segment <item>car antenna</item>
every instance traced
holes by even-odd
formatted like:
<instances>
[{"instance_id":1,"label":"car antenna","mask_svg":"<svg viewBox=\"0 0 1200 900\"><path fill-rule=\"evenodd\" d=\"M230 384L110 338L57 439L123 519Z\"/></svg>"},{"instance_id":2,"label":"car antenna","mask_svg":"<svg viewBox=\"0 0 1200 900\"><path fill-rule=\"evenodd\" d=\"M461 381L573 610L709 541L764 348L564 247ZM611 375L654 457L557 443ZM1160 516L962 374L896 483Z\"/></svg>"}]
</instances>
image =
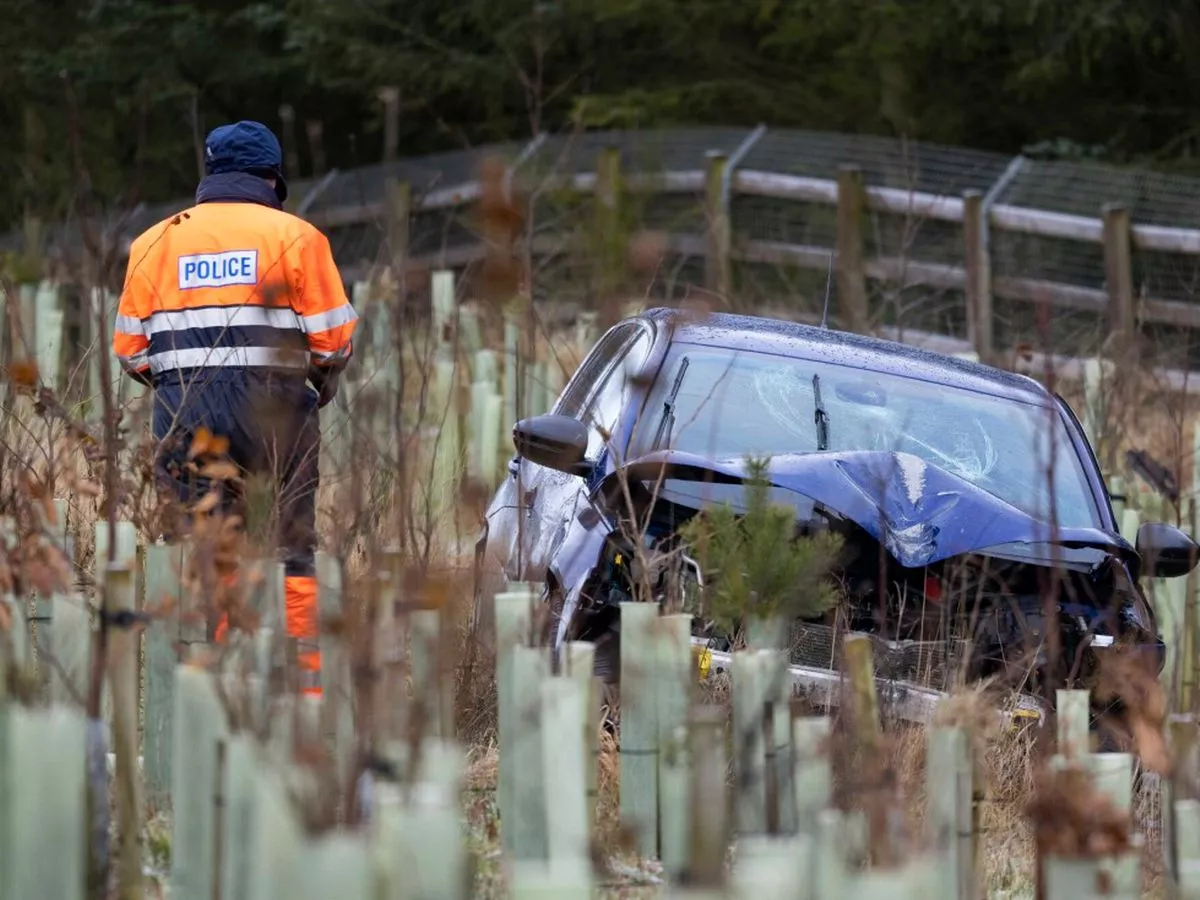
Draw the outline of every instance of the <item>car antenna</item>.
<instances>
[{"instance_id":1,"label":"car antenna","mask_svg":"<svg viewBox=\"0 0 1200 900\"><path fill-rule=\"evenodd\" d=\"M832 281L834 255L834 251L831 251L829 257L823 312L820 326L823 330L828 328L827 321L829 306L830 292Z\"/></svg>"}]
</instances>

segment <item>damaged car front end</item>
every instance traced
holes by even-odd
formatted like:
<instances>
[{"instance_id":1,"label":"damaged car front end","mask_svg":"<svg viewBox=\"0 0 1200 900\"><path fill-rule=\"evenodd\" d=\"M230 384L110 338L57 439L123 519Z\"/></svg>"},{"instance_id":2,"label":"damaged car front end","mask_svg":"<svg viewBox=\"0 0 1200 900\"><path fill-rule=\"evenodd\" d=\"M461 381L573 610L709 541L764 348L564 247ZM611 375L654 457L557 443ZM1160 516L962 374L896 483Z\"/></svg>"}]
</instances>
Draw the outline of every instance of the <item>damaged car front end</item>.
<instances>
[{"instance_id":1,"label":"damaged car front end","mask_svg":"<svg viewBox=\"0 0 1200 900\"><path fill-rule=\"evenodd\" d=\"M841 600L830 612L790 622L792 663L830 671L839 668L840 636L850 631L874 635L878 676L942 691L961 680L990 679L1021 693L1041 696L1047 686L1089 685L1105 654L1120 648L1141 656L1154 674L1161 670L1165 649L1139 578L1183 574L1194 566L1196 545L1181 530L1163 524L1144 524L1134 547L1120 535L1098 466L1078 422L1065 402L1028 378L882 341L751 317L719 316L680 326L659 310L638 318L610 347L606 367L588 365L606 349L603 338L550 413L517 423L512 481L493 501L480 547L481 568L490 561L505 579L539 582L552 615L547 640L557 650L570 639L595 641L597 675L612 682L619 676L620 603L650 599L694 614L694 639L721 653L736 637L706 618L703 601L706 573L680 533L688 521L716 504L745 509L749 458L764 458L770 501L794 510L796 539L832 531L842 540L834 577ZM589 374L599 382L589 397L577 380Z\"/></svg>"}]
</instances>

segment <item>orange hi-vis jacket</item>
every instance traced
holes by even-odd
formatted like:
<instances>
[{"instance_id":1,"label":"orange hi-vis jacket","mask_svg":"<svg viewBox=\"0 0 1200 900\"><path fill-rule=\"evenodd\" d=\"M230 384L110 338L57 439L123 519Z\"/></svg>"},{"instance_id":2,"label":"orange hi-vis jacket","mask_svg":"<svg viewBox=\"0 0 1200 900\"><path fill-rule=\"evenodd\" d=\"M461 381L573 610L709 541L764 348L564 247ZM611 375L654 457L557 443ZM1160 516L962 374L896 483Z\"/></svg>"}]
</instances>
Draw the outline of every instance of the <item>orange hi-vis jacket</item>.
<instances>
[{"instance_id":1,"label":"orange hi-vis jacket","mask_svg":"<svg viewBox=\"0 0 1200 900\"><path fill-rule=\"evenodd\" d=\"M147 373L153 378L176 371L228 367L293 371L302 377L310 365L340 368L350 355L357 316L348 301L326 237L311 224L284 211L254 202L203 202L152 227L133 241L113 338L113 350L128 371Z\"/></svg>"},{"instance_id":2,"label":"orange hi-vis jacket","mask_svg":"<svg viewBox=\"0 0 1200 900\"><path fill-rule=\"evenodd\" d=\"M309 223L280 209L268 183L248 174L233 173L207 178L198 191L197 205L153 226L133 241L113 336L113 349L128 372L148 375L156 393L154 433L169 448L168 432L203 427L230 438L229 455L241 465L252 468L266 427L249 389L267 384L295 386L279 394L297 403L297 444L280 473L281 541L285 550L286 631L297 643L300 682L306 693L321 693L317 586L315 576L315 497L318 479L315 445L319 443L315 397L303 387L312 366L337 372L350 357L357 316L346 297L326 237ZM222 619L216 636L219 641L228 624ZM185 501L185 485L171 482ZM206 377L194 380L184 374L204 372Z\"/></svg>"}]
</instances>

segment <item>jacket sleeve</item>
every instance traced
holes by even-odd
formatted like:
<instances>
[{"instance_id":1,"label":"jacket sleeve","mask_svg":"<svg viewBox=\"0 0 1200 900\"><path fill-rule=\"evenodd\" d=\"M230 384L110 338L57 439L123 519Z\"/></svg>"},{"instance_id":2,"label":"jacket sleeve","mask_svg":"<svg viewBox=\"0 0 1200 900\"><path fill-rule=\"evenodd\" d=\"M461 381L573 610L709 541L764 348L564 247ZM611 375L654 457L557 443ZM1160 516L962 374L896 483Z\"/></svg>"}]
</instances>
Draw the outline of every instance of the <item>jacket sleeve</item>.
<instances>
[{"instance_id":1,"label":"jacket sleeve","mask_svg":"<svg viewBox=\"0 0 1200 900\"><path fill-rule=\"evenodd\" d=\"M346 366L353 351L352 338L359 317L348 300L326 236L315 229L301 247L298 262L300 268L298 310L304 324L313 366L337 372Z\"/></svg>"},{"instance_id":2,"label":"jacket sleeve","mask_svg":"<svg viewBox=\"0 0 1200 900\"><path fill-rule=\"evenodd\" d=\"M139 286L143 281L138 275L137 266L140 255L131 251L125 282L120 296L113 333L112 350L124 370L131 375L145 377L149 372L149 338L143 323L146 303Z\"/></svg>"}]
</instances>

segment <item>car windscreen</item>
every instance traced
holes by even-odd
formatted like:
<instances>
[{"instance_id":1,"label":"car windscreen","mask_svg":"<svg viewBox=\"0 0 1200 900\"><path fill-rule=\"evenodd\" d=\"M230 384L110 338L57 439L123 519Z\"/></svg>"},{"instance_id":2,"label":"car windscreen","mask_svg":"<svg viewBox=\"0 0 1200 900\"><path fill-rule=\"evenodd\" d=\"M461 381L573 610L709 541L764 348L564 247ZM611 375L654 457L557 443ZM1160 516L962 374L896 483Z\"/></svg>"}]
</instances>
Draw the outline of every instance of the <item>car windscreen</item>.
<instances>
[{"instance_id":1,"label":"car windscreen","mask_svg":"<svg viewBox=\"0 0 1200 900\"><path fill-rule=\"evenodd\" d=\"M897 375L770 354L678 343L672 347L647 398L629 448L630 458L657 449L675 449L718 459L819 452L892 451L912 454L1042 520L1053 518L1063 527L1098 527L1100 518L1082 467L1058 408ZM1054 471L1053 511L1047 486Z\"/></svg>"}]
</instances>

